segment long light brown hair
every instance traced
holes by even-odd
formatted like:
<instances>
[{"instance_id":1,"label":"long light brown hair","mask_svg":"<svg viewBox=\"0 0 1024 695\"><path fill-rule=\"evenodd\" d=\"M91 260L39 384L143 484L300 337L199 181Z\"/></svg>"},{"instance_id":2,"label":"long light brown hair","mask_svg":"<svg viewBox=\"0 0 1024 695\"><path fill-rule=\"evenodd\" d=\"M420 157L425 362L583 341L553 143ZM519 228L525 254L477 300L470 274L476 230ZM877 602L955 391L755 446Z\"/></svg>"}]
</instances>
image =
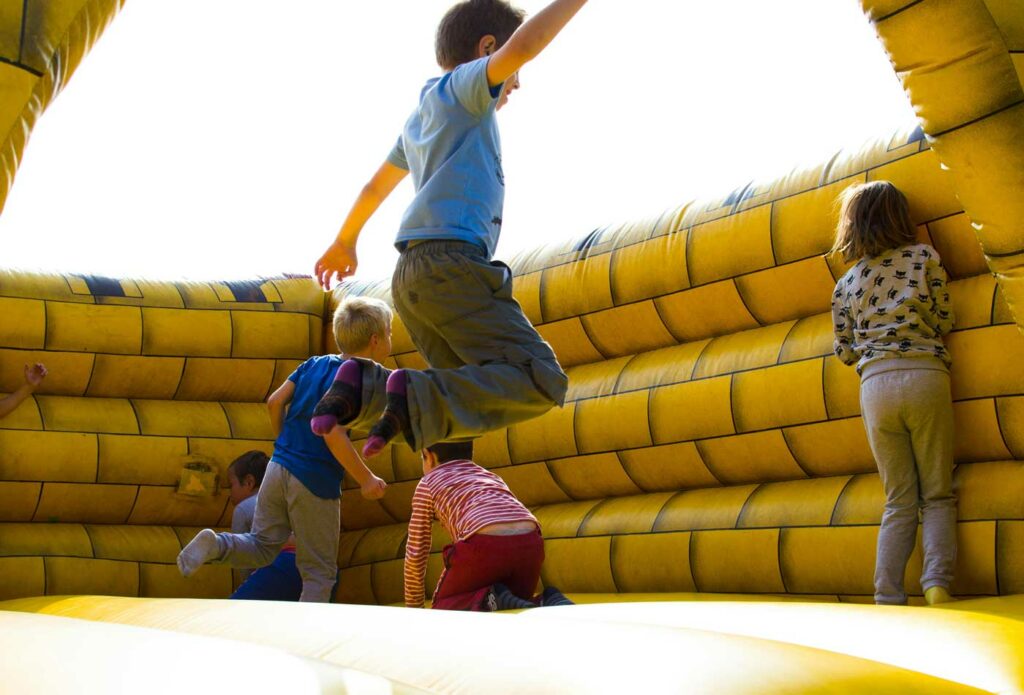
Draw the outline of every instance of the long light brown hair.
<instances>
[{"instance_id":1,"label":"long light brown hair","mask_svg":"<svg viewBox=\"0 0 1024 695\"><path fill-rule=\"evenodd\" d=\"M840 253L845 261L849 262L865 256L876 256L887 250L916 242L916 229L910 217L907 199L890 181L875 181L848 187L839 197L840 213L832 252Z\"/></svg>"}]
</instances>

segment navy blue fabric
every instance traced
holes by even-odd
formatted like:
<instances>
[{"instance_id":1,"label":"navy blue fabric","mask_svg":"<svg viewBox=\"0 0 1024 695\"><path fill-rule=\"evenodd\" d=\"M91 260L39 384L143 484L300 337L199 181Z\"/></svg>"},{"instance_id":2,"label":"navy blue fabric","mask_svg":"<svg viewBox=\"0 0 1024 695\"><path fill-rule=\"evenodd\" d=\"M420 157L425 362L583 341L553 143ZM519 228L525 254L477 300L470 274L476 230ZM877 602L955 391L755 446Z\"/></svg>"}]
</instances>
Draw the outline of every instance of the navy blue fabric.
<instances>
[{"instance_id":1,"label":"navy blue fabric","mask_svg":"<svg viewBox=\"0 0 1024 695\"><path fill-rule=\"evenodd\" d=\"M302 591L302 580L296 565L296 556L294 551L282 551L271 565L256 570L247 579L230 597L231 599L248 600L298 601Z\"/></svg>"}]
</instances>

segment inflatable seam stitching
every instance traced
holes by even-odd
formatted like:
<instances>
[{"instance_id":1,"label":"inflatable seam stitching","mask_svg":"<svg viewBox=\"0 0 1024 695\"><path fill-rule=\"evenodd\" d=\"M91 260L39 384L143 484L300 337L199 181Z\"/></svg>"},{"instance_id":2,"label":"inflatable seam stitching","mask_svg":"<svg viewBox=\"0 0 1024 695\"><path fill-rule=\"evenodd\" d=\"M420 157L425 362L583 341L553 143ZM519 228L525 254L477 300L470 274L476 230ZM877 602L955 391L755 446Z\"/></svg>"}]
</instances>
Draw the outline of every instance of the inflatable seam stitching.
<instances>
[{"instance_id":1,"label":"inflatable seam stitching","mask_svg":"<svg viewBox=\"0 0 1024 695\"><path fill-rule=\"evenodd\" d=\"M920 3L924 0L914 0L906 5L881 17L872 20L873 24L878 24L902 13Z\"/></svg>"},{"instance_id":2,"label":"inflatable seam stitching","mask_svg":"<svg viewBox=\"0 0 1024 695\"><path fill-rule=\"evenodd\" d=\"M928 136L933 139L937 139L941 137L976 124L987 119L1024 104L1024 98L1018 98L1017 100L987 113L942 131L937 132Z\"/></svg>"}]
</instances>

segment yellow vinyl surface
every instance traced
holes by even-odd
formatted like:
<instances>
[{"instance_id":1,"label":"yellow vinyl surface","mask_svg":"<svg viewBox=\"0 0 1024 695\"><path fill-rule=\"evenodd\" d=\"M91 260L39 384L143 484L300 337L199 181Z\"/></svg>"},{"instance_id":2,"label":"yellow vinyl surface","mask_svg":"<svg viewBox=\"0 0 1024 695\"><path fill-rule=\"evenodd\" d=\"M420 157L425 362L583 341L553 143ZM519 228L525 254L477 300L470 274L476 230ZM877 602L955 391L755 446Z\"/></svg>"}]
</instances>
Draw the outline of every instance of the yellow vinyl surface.
<instances>
[{"instance_id":1,"label":"yellow vinyl surface","mask_svg":"<svg viewBox=\"0 0 1024 695\"><path fill-rule=\"evenodd\" d=\"M618 603L537 610L518 615L420 611L401 608L246 602L79 597L28 599L0 604L0 618L12 611L140 628L156 626L173 634L206 635L283 650L296 657L314 657L328 664L370 673L429 692L518 692L541 693L683 692L704 693L801 692L950 693L1009 692L1020 680L1020 642L1024 623L963 611L937 611L791 603ZM819 634L822 623L847 628L825 637ZM917 650L898 649L910 635L920 643ZM872 644L863 644L863 636L887 632ZM957 640L963 634L975 641L965 649ZM921 658L929 649L938 660ZM818 640L825 648L804 644ZM713 619L720 608L722 620Z\"/></svg>"}]
</instances>

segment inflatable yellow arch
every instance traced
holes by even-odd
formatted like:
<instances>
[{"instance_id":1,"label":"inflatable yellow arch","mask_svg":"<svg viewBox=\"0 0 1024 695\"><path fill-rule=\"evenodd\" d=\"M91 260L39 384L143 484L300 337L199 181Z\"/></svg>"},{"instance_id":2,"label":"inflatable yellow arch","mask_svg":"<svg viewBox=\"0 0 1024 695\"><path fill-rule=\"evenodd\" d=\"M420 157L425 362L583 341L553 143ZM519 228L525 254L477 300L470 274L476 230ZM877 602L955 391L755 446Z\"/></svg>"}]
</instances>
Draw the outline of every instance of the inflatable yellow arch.
<instances>
[{"instance_id":1,"label":"inflatable yellow arch","mask_svg":"<svg viewBox=\"0 0 1024 695\"><path fill-rule=\"evenodd\" d=\"M863 0L922 124L777 181L762 182L514 259L517 299L570 371L571 393L566 407L478 441L478 460L497 470L544 524L547 558L542 581L565 588L581 605L511 616L445 613L379 607L401 599L403 541L419 464L410 450L396 446L372 465L392 486L379 503L344 494L338 604L329 606L218 601L232 589L228 569L208 566L187 582L177 574L174 557L200 526L225 524L230 512L224 487L178 492L183 470L219 472L239 452L272 446L263 398L305 357L334 348L325 324L338 298L353 293L387 296L387 283L349 283L327 298L307 279L262 279L231 283L154 282L139 278L0 273L0 392L17 388L22 363L40 358L52 368L44 389L0 423L0 642L5 657L4 686L13 692L162 691L197 683L304 692L811 692L1020 692L1024 687L1024 233L1024 4L1019 0ZM859 417L857 377L831 356L830 291L844 267L828 254L837 193L853 182L890 179L908 194L921 237L938 248L949 270L959 324L947 342L953 358L960 552L953 591L966 599L942 609L868 607L882 492ZM0 128L5 198L32 126L122 5L121 0L24 0L0 12ZM400 324L390 365L422 365ZM267 665L251 684L217 667L242 661ZM920 558L908 570L908 586L919 594Z\"/></svg>"}]
</instances>

